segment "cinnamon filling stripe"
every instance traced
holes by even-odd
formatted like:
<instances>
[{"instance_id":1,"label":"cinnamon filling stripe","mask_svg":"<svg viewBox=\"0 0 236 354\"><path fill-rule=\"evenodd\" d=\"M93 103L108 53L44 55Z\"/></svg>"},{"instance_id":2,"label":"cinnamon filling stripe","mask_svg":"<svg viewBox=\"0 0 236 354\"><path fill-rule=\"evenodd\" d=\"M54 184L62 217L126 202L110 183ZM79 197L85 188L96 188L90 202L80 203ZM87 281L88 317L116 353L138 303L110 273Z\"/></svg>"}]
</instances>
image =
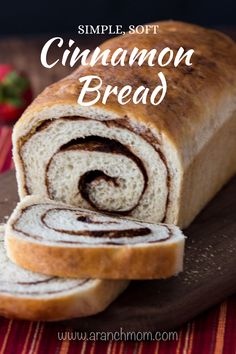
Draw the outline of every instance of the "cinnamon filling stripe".
<instances>
[{"instance_id":1,"label":"cinnamon filling stripe","mask_svg":"<svg viewBox=\"0 0 236 354\"><path fill-rule=\"evenodd\" d=\"M53 198L50 192L49 184L47 176L50 165L55 155L59 152L75 150L76 151L94 151L98 152L114 154L118 155L118 154L126 156L132 160L137 166L141 172L143 176L144 181L144 185L138 201L133 207L127 210L123 211L116 211L116 214L127 215L137 207L147 187L148 178L146 170L142 161L135 155L125 146L119 142L115 140L93 135L94 136L88 136L84 138L80 138L74 139L63 145L56 154L53 155L49 161L46 168L45 182L47 187L47 192L49 197ZM99 170L93 170L87 172L80 177L78 184L78 188L80 193L85 200L95 209L105 212L109 210L100 208L90 199L90 185L93 181L102 179L108 182L113 184L115 186L120 186L117 178L110 177L110 176Z\"/></svg>"},{"instance_id":2,"label":"cinnamon filling stripe","mask_svg":"<svg viewBox=\"0 0 236 354\"><path fill-rule=\"evenodd\" d=\"M9 290L3 288L2 285L4 286L4 283L7 284L12 285L10 284L21 285L25 285L26 287L30 285L36 285L46 283L52 280L52 278L51 278L48 280L36 282L32 282L26 283L28 282L23 283L19 282L12 283L12 282L0 282L0 293L6 293L24 295L48 295L61 293L69 291L74 289L80 286L82 286L90 280L88 279L83 280L85 281L78 281L78 283L72 285L66 288L58 290L54 290L42 292L36 291L23 291L19 290L15 291L7 291Z\"/></svg>"},{"instance_id":3,"label":"cinnamon filling stripe","mask_svg":"<svg viewBox=\"0 0 236 354\"><path fill-rule=\"evenodd\" d=\"M141 227L137 229L133 229L111 230L70 230L70 231L63 229L53 228L48 225L45 221L46 218L48 214L52 211L58 211L56 210L64 211L68 211L68 209L64 209L52 208L54 209L50 209L45 213L41 216L41 222L48 228L57 232L64 233L69 235L78 236L88 236L98 238L106 237L111 238L132 237L149 235L151 231L149 228L145 227ZM80 215L78 218L77 216L77 221L84 223L88 223L88 219L89 220L89 224L98 224L98 222L94 222L90 216L90 218L87 216L83 216L82 219L84 219L87 221L81 221L81 217ZM99 225L104 224L106 227L107 223L108 222L101 222L100 220ZM114 224L118 224L118 222L114 222Z\"/></svg>"},{"instance_id":4,"label":"cinnamon filling stripe","mask_svg":"<svg viewBox=\"0 0 236 354\"><path fill-rule=\"evenodd\" d=\"M128 243L122 242L119 245L111 240L122 238L132 238L146 236L152 236L152 231L147 227L142 226L137 222L131 221L139 227L135 228L128 228L113 230L69 230L56 228L49 226L45 220L48 215L48 213L58 211L70 211L74 213L78 221L84 223L95 224L93 225L102 224L118 224L118 222L109 222L103 221L95 222L91 216L87 215L82 215L82 219L87 221L81 221L81 215L77 218L77 211L74 209L55 208L50 206L50 204L43 204L43 206L48 205L49 209L40 216L40 220L43 225L47 228L56 232L70 236L84 236L94 238L107 238L111 239L107 242L97 244L99 245L113 245L120 246ZM21 214L12 226L15 231L22 233L26 236L38 240L43 240L44 238L39 235L31 234L17 227L17 224L24 213L34 207L41 206L39 205L32 205L22 210ZM166 225L161 226L168 231L167 236L160 239L144 241L146 243L157 243L165 241L169 239L173 236L172 230ZM53 243L83 244L91 245L91 242L84 241L68 240L52 240ZM138 240L137 243L142 243L142 241Z\"/></svg>"},{"instance_id":5,"label":"cinnamon filling stripe","mask_svg":"<svg viewBox=\"0 0 236 354\"><path fill-rule=\"evenodd\" d=\"M47 175L53 157L59 152L71 150L98 151L106 153L119 154L125 155L135 163L143 175L144 181L144 186L137 204L132 207L131 209L123 211L116 211L115 214L128 215L139 205L141 199L144 194L148 184L148 176L143 163L140 158L135 155L128 147L115 140L94 135L83 138L74 139L61 146L57 153L52 156L47 165L45 173L45 185L46 185L49 197L54 197L50 195L49 186ZM160 143L157 138L153 136L152 132L148 128L146 131L135 129L127 120L121 119L107 121L103 121L94 119L91 121L99 121L99 123L109 127L109 128L116 127L129 130L133 133L139 135L155 149L166 169L167 175L166 183L167 191L167 195L164 216L161 222L165 222L170 199L169 197L170 191L171 180L169 168L165 157L160 147ZM106 212L106 209L99 209L91 200L89 196L89 189L91 183L96 180L101 179L113 184L114 186L118 186L118 182L116 178L113 178L107 175L103 171L97 170L85 172L78 182L78 189L85 200L95 209ZM51 120L46 120L41 123L28 134L19 141L19 152L23 146L35 133L40 132L48 128L55 121ZM57 119L64 120L84 120L88 121L89 118L72 116L73 117L63 117ZM20 152L20 156L25 177L25 189L29 195L30 194L27 184L24 161Z\"/></svg>"}]
</instances>

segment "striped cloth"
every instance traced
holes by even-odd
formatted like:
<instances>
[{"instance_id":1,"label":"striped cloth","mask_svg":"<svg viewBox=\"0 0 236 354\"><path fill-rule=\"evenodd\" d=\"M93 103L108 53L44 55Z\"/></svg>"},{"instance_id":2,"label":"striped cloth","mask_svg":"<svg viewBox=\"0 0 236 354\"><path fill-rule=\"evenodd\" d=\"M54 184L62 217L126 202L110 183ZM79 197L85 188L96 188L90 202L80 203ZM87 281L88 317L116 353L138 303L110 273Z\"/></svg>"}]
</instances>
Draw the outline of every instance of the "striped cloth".
<instances>
[{"instance_id":1,"label":"striped cloth","mask_svg":"<svg viewBox=\"0 0 236 354\"><path fill-rule=\"evenodd\" d=\"M209 354L236 354L236 296L232 296L221 304L212 308L177 330L178 334L178 340L174 341L148 342L99 342L59 340L57 333L65 330L59 323L47 323L10 320L0 317L0 354L5 353L30 353L34 354L39 353L61 353L103 354L107 353L112 354L129 354L134 353L139 354L152 353L165 354L169 353L184 354L198 354L202 353ZM11 156L11 129L7 127L0 127L0 172L3 172L13 167ZM66 329L70 331L74 329Z\"/></svg>"}]
</instances>

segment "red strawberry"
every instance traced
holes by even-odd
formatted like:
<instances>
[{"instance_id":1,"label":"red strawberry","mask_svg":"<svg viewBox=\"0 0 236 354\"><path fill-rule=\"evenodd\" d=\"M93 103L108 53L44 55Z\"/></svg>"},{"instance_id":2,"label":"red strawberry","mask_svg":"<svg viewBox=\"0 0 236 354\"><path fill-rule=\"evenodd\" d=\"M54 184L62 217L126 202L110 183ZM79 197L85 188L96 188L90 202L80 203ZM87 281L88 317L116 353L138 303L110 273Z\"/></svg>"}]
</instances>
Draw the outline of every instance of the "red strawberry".
<instances>
[{"instance_id":1,"label":"red strawberry","mask_svg":"<svg viewBox=\"0 0 236 354\"><path fill-rule=\"evenodd\" d=\"M12 71L14 71L14 70L13 66L12 66L8 64L0 64L0 81L2 81L7 74Z\"/></svg>"},{"instance_id":2,"label":"red strawberry","mask_svg":"<svg viewBox=\"0 0 236 354\"><path fill-rule=\"evenodd\" d=\"M28 78L23 74L16 71L13 66L5 64L1 64L0 67L0 122L12 122L18 119L26 108L31 102L33 97L32 92L31 86Z\"/></svg>"}]
</instances>

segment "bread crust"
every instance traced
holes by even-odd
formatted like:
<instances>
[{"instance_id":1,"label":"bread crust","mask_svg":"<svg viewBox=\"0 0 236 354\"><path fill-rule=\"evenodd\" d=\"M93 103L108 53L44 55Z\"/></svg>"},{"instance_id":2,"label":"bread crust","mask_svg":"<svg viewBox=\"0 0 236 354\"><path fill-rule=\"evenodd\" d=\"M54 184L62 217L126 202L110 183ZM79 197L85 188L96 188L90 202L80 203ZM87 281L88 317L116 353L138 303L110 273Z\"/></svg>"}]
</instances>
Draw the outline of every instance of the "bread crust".
<instances>
[{"instance_id":1,"label":"bread crust","mask_svg":"<svg viewBox=\"0 0 236 354\"><path fill-rule=\"evenodd\" d=\"M54 244L46 241L40 242L27 238L17 236L18 232L14 230L13 226L20 214L27 206L46 202L48 201L37 196L31 196L24 199L9 220L6 229L6 238L5 238L7 253L10 259L21 267L40 273L65 277L112 279L153 279L166 278L178 274L183 268L184 245L185 241L184 236L181 240L164 242L144 243L118 245L106 244L93 247L93 245L87 246L78 244L74 247L69 244ZM50 201L50 205L61 206L63 204Z\"/></svg>"},{"instance_id":2,"label":"bread crust","mask_svg":"<svg viewBox=\"0 0 236 354\"><path fill-rule=\"evenodd\" d=\"M56 119L63 116L79 115L99 119L127 119L139 127L149 127L152 131L160 136L163 146L167 147L166 152L167 158L175 173L175 182L172 187L175 191L175 199L166 221L177 224L181 227L186 227L193 219L201 209L229 179L236 171L236 165L229 162L235 161L236 139L232 140L223 151L217 146L223 146L227 139L225 132L229 124L236 130L235 114L236 100L236 45L231 39L217 31L206 29L190 24L172 21L156 22L159 26L159 31L157 35L149 35L129 34L109 40L101 46L102 50L109 49L114 50L119 47L130 50L134 47L150 49L155 48L160 50L167 46L176 50L181 46L185 48L192 48L196 51L192 58L193 66L186 68L185 64L175 68L171 66L159 69L166 75L168 86L167 95L162 103L158 106L128 103L122 106L117 102L115 97L110 96L106 106L98 103L92 107L82 107L77 104L78 96L82 86L77 79L82 76L95 74L102 78L104 85L108 84L122 86L126 84L137 87L146 82L148 87L153 87L156 83L158 68L145 65L138 67L104 67L98 64L93 67L80 67L69 76L45 89L29 107L15 126L13 136L14 149L13 153L17 171L17 176L20 196L25 197L23 168L19 155L18 141L23 136L36 124L46 119ZM218 165L215 161L208 161L208 155L202 156L202 151L208 152L207 147L210 141L213 143L216 136L218 144L214 148L222 163ZM203 178L195 178L193 188L189 187L189 183L186 179L190 174L193 167L213 179L209 181ZM191 213L184 207L191 196L192 202ZM221 169L226 169L225 177L220 179L218 175ZM202 165L206 167L202 172ZM217 135L221 130L221 136Z\"/></svg>"},{"instance_id":3,"label":"bread crust","mask_svg":"<svg viewBox=\"0 0 236 354\"><path fill-rule=\"evenodd\" d=\"M8 257L20 266L29 270L49 275L55 275L63 277L97 278L98 276L102 279L154 279L167 278L171 276L176 275L183 269L183 262L184 242L181 244L171 244L167 247L162 245L149 245L133 247L125 246L117 247L113 246L95 248L89 247L77 248L52 246L42 245L38 243L29 242L15 237L11 234L8 234L7 241Z\"/></svg>"}]
</instances>

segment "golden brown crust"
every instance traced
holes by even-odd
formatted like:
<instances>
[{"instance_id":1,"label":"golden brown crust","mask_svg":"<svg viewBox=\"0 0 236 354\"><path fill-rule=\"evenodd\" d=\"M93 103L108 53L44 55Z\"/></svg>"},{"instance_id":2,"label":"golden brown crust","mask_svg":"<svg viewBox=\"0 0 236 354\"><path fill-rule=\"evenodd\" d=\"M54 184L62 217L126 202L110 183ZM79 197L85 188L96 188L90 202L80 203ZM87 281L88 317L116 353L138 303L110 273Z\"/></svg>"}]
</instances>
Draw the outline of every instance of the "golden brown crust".
<instances>
[{"instance_id":1,"label":"golden brown crust","mask_svg":"<svg viewBox=\"0 0 236 354\"><path fill-rule=\"evenodd\" d=\"M162 104L158 106L128 103L122 106L118 103L115 96L111 95L105 108L100 102L94 106L107 109L116 116L122 117L126 116L133 120L155 127L169 136L178 147L187 148L191 147L193 137L200 131L204 129L205 123L210 126L209 117L206 113L206 107L216 111L226 97L235 95L235 80L236 65L235 61L236 51L236 45L231 39L219 32L190 24L172 21L165 22L158 22L159 30L157 35L128 34L108 40L101 46L102 50L109 49L114 50L120 47L124 49L131 50L136 47L150 50L154 48L160 50L168 46L175 51L181 46L187 49L193 48L195 52L192 58L193 64L190 69L183 64L175 68L171 65L165 68L150 67L146 65L139 67L133 65L132 70L127 66L123 67L103 66L98 64L93 67L80 67L69 76L45 89L26 111L16 126L29 123L33 114L51 106L61 104L70 105L76 104L82 85L78 80L81 76L94 74L101 77L104 84L117 85L120 89L123 85L130 84L135 88L145 83L151 88L157 85L157 73L159 69L166 75L168 86L168 92ZM212 114L212 121L216 119Z\"/></svg>"},{"instance_id":2,"label":"golden brown crust","mask_svg":"<svg viewBox=\"0 0 236 354\"><path fill-rule=\"evenodd\" d=\"M188 221L193 219L198 213L209 201L230 179L234 175L236 171L236 111L229 120L215 133L213 137L204 147L184 172L180 202L178 221L178 225L185 227L188 225ZM212 168L208 168L210 164Z\"/></svg>"},{"instance_id":3,"label":"golden brown crust","mask_svg":"<svg viewBox=\"0 0 236 354\"><path fill-rule=\"evenodd\" d=\"M167 246L162 243L133 246L107 246L96 248L90 247L76 248L63 246L61 247L56 246L30 242L8 234L7 237L7 243L8 255L13 261L24 268L40 273L65 277L95 278L99 276L102 279L151 279L166 278L174 275L182 271L183 263L184 239L182 243L171 243Z\"/></svg>"},{"instance_id":4,"label":"golden brown crust","mask_svg":"<svg viewBox=\"0 0 236 354\"><path fill-rule=\"evenodd\" d=\"M172 21L158 22L159 28L158 34L152 35L128 34L124 36L114 38L104 43L101 48L114 50L119 47L130 50L136 47L149 50L155 48L159 50L168 47L176 51L181 46L186 49L194 48L195 52L192 57L193 66L189 67L183 64L175 68L171 65L164 68L150 67L146 65L129 67L110 66L104 67L98 64L93 67L80 67L69 76L45 89L26 111L15 127L13 136L14 146L14 158L17 168L18 181L24 180L21 163L18 153L18 140L23 136L36 124L45 119L56 118L66 115L82 115L93 118L99 118L100 112L110 119L128 119L140 128L144 125L158 134L163 144L163 150L167 145L171 156L172 175L176 171L171 188L177 194L165 221L177 224L181 227L185 227L189 224L202 208L229 179L236 171L235 160L236 140L230 139L230 145L226 140L229 125L235 129L236 83L236 45L231 39L219 32L190 24ZM78 105L77 100L82 86L77 79L88 74L99 75L103 81L103 85L116 85L120 88L126 84L130 84L134 88L144 84L151 89L158 85L157 74L160 70L165 74L168 86L167 96L159 106L128 103L122 106L117 101L116 96L110 97L106 105L99 103L88 109ZM21 198L27 194L20 182L19 191ZM208 151L208 145L215 146L215 155ZM217 177L222 169L226 171L222 178ZM213 155L218 160L208 160ZM186 207L192 199L191 208ZM191 183L191 177L194 173L194 178ZM228 147L222 150L221 146Z\"/></svg>"}]
</instances>

